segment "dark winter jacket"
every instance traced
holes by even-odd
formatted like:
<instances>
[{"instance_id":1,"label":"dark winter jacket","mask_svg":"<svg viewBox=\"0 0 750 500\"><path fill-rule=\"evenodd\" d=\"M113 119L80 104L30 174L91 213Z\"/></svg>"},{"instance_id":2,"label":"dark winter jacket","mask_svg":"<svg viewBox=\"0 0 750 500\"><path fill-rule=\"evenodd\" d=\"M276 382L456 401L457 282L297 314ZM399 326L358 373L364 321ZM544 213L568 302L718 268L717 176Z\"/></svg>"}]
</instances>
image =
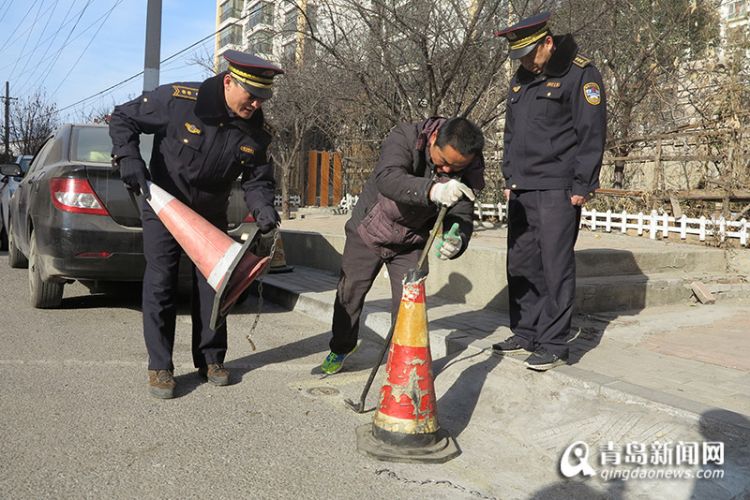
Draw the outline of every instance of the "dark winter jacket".
<instances>
[{"instance_id":1,"label":"dark winter jacket","mask_svg":"<svg viewBox=\"0 0 750 500\"><path fill-rule=\"evenodd\" d=\"M158 185L205 216L226 213L232 182L241 176L246 203L254 216L262 206L273 205L275 186L272 164L267 157L266 151L272 136L265 127L262 110L258 110L247 120L234 116L230 117L224 96L222 73L201 83L190 82L162 85L136 99L115 107L110 124L110 133L113 143L114 158L139 157L139 134L154 134L150 168L152 179Z\"/></svg>"},{"instance_id":2,"label":"dark winter jacket","mask_svg":"<svg viewBox=\"0 0 750 500\"><path fill-rule=\"evenodd\" d=\"M484 188L484 161L481 154L467 167L455 175L436 174L428 159L429 150L428 145L430 136L447 119L436 117L415 124L402 123L391 131L382 144L378 163L367 181L349 223L356 225L358 233L368 246L379 249L383 257L387 258L401 252L424 246L438 214L439 206L429 200L429 190L435 182L444 182L453 177L461 181L477 193ZM457 257L465 250L473 230L473 202L464 197L447 211L443 226L447 232L455 222L459 223L463 246Z\"/></svg>"}]
</instances>

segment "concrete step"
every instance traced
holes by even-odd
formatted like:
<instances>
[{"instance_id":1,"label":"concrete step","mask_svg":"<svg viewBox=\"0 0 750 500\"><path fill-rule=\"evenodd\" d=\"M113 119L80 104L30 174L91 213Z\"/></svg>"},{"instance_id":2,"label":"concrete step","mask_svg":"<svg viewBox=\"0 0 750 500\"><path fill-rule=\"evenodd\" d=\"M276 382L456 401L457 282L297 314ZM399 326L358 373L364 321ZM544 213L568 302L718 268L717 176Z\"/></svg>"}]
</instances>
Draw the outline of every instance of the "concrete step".
<instances>
[{"instance_id":1,"label":"concrete step","mask_svg":"<svg viewBox=\"0 0 750 500\"><path fill-rule=\"evenodd\" d=\"M576 247L577 276L584 277L623 275L646 275L654 273L673 273L683 275L718 274L727 272L727 257L724 251L718 249L645 240L624 236L606 235L608 241L601 241L601 248L591 248L591 242L584 241ZM283 230L283 237L289 263L338 272L345 241L343 231L339 234ZM470 271L477 270L485 280L488 269L497 269L497 277L504 280L506 252L506 239L484 238L486 232L478 235L461 258L448 264L455 266L459 263ZM434 265L439 265L436 259L432 259Z\"/></svg>"},{"instance_id":2,"label":"concrete step","mask_svg":"<svg viewBox=\"0 0 750 500\"><path fill-rule=\"evenodd\" d=\"M726 272L727 260L724 251L701 247L640 240L619 235L594 235L586 234L576 251L578 289L577 308L582 312L633 310L691 300L690 282L710 276L722 276ZM434 258L429 260L430 280L427 293L457 303L465 303L474 307L508 310L505 239L497 232L486 231L477 235L468 249L459 259L444 261ZM291 265L303 265L338 275L345 241L345 235L315 231L285 230L282 234L287 262ZM388 286L387 271L383 270L376 280L377 286ZM724 294L737 296L738 292Z\"/></svg>"}]
</instances>

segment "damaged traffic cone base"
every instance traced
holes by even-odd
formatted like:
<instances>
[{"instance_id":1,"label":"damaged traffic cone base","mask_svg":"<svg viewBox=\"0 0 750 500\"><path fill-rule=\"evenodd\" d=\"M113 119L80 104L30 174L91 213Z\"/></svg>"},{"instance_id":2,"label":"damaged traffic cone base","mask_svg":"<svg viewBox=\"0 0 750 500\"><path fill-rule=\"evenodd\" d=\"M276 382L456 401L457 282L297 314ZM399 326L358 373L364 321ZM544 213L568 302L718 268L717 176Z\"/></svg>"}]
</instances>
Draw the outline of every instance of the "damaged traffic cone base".
<instances>
[{"instance_id":1,"label":"damaged traffic cone base","mask_svg":"<svg viewBox=\"0 0 750 500\"><path fill-rule=\"evenodd\" d=\"M443 463L459 455L460 451L454 439L438 424L426 312L424 282L427 275L421 271L411 270L405 277L402 296L386 367L386 378L381 389L379 405L372 423L357 428L357 449L364 454L380 460L400 462Z\"/></svg>"}]
</instances>

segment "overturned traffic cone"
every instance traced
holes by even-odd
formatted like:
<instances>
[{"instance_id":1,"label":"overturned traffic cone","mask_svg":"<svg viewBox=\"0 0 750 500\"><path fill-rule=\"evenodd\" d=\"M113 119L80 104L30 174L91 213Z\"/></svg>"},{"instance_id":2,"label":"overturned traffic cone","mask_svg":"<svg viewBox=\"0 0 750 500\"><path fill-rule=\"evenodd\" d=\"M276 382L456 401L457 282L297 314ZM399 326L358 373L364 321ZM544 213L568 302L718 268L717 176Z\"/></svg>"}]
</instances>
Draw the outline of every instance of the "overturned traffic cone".
<instances>
[{"instance_id":1,"label":"overturned traffic cone","mask_svg":"<svg viewBox=\"0 0 750 500\"><path fill-rule=\"evenodd\" d=\"M270 257L260 257L249 251L256 238L250 237L242 244L236 242L224 232L213 225L160 187L149 182L151 195L149 203L161 221L179 244L216 293L209 327L214 330L223 324L229 311L252 281L261 274L270 261Z\"/></svg>"},{"instance_id":2,"label":"overturned traffic cone","mask_svg":"<svg viewBox=\"0 0 750 500\"><path fill-rule=\"evenodd\" d=\"M412 269L405 277L402 296L386 367L386 378L381 389L379 405L372 423L357 428L357 446L359 451L367 455L384 461L442 463L459 455L460 451L454 439L438 423L428 334L424 284L426 273Z\"/></svg>"},{"instance_id":3,"label":"overturned traffic cone","mask_svg":"<svg viewBox=\"0 0 750 500\"><path fill-rule=\"evenodd\" d=\"M284 273L293 271L293 267L288 265L287 266L286 257L281 236L281 234L279 234L275 242L275 246L273 249L273 253L271 256L271 261L269 267L269 273Z\"/></svg>"}]
</instances>

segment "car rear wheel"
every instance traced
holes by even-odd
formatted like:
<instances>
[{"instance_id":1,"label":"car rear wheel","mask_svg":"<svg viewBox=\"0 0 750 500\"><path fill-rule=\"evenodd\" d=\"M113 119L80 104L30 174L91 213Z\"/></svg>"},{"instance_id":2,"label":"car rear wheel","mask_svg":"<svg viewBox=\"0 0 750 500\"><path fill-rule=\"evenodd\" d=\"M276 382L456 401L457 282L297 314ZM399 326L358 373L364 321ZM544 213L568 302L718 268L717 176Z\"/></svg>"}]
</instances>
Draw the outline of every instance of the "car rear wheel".
<instances>
[{"instance_id":1,"label":"car rear wheel","mask_svg":"<svg viewBox=\"0 0 750 500\"><path fill-rule=\"evenodd\" d=\"M27 258L23 255L16 245L14 240L15 240L10 223L7 231L8 241L8 256L9 266L12 268L25 268L28 266L28 262Z\"/></svg>"},{"instance_id":2,"label":"car rear wheel","mask_svg":"<svg viewBox=\"0 0 750 500\"><path fill-rule=\"evenodd\" d=\"M34 232L32 231L30 242L29 260L28 264L30 293L31 301L32 306L36 308L52 308L59 307L62 301L64 282L44 281L41 275L40 262L36 246L36 240Z\"/></svg>"}]
</instances>

